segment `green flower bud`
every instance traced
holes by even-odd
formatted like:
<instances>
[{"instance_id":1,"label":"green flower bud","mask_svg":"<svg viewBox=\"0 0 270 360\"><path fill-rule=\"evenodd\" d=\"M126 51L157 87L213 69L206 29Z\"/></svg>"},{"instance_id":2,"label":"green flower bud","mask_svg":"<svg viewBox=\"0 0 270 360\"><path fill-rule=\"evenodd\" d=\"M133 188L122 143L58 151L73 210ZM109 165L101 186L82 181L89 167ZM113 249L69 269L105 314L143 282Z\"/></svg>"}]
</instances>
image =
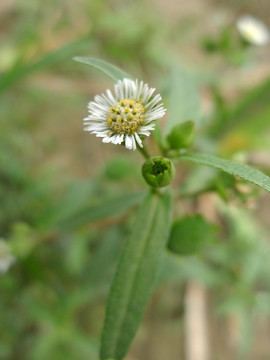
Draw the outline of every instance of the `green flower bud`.
<instances>
[{"instance_id":1,"label":"green flower bud","mask_svg":"<svg viewBox=\"0 0 270 360\"><path fill-rule=\"evenodd\" d=\"M209 246L215 240L216 234L216 227L212 224L207 222L204 217L198 214L193 215L181 218L175 221L172 227L168 243L168 248L174 253L180 255L191 255L201 253L205 247Z\"/></svg>"},{"instance_id":2,"label":"green flower bud","mask_svg":"<svg viewBox=\"0 0 270 360\"><path fill-rule=\"evenodd\" d=\"M155 188L160 187L164 187L170 184L172 181L175 174L175 168L173 164L169 159L161 157L155 157L147 160L143 165L142 170L142 174L146 182L151 186Z\"/></svg>"},{"instance_id":3,"label":"green flower bud","mask_svg":"<svg viewBox=\"0 0 270 360\"><path fill-rule=\"evenodd\" d=\"M167 137L167 140L171 148L172 149L177 150L191 147L194 141L195 133L194 134L194 129L195 123L191 120L190 120L183 123L177 125L173 127L170 133Z\"/></svg>"}]
</instances>

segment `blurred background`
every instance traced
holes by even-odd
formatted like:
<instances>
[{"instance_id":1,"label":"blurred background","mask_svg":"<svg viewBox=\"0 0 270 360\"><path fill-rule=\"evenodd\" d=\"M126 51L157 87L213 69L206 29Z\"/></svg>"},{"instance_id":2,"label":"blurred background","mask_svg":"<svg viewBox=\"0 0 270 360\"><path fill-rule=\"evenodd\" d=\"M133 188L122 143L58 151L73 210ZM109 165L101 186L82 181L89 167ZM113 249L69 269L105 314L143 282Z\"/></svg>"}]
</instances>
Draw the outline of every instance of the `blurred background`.
<instances>
[{"instance_id":1,"label":"blurred background","mask_svg":"<svg viewBox=\"0 0 270 360\"><path fill-rule=\"evenodd\" d=\"M119 253L146 188L140 173L142 160L137 153L109 144L104 145L97 137L83 132L82 120L87 114L86 105L95 95L113 87L113 83L102 74L72 60L73 56L93 56L107 60L154 87L162 94L169 115L182 122L190 117L197 119L197 139L193 149L245 162L270 174L270 45L260 46L249 44L242 39L235 26L237 19L247 13L257 17L270 27L270 0L192 0L185 2L174 0L103 0L59 0L42 2L37 0L1 0L0 7L0 281L0 360L97 360L99 342L108 291ZM270 195L213 170L180 164L174 186L178 201L174 211L175 218L200 212L214 227L209 236L215 239L194 255L177 256L167 252L157 286L127 360L236 360L240 359L265 360L270 359L270 254L269 231ZM185 116L180 103L190 102L190 112ZM161 123L162 129L166 123L165 118Z\"/></svg>"}]
</instances>

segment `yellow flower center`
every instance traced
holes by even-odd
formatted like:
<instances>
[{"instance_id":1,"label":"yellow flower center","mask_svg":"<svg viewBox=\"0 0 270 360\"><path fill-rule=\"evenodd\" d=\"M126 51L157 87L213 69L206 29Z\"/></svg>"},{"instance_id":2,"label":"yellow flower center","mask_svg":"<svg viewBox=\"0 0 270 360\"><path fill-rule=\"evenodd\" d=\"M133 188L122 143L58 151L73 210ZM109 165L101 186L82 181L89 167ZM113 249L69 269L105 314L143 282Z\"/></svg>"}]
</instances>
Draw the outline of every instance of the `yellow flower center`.
<instances>
[{"instance_id":1,"label":"yellow flower center","mask_svg":"<svg viewBox=\"0 0 270 360\"><path fill-rule=\"evenodd\" d=\"M142 125L144 121L144 117L145 109L143 105L139 102L133 100L125 99L118 102L112 107L108 110L107 120L110 130L117 134L132 134Z\"/></svg>"}]
</instances>

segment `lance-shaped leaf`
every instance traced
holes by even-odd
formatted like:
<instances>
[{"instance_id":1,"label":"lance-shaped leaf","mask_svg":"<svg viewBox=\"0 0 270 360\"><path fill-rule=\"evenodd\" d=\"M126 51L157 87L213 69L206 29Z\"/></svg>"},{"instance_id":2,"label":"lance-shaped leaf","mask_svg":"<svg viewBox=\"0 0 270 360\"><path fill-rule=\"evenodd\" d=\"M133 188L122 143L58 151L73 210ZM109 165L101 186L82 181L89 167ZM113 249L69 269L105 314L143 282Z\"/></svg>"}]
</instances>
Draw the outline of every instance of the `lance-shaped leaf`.
<instances>
[{"instance_id":1,"label":"lance-shaped leaf","mask_svg":"<svg viewBox=\"0 0 270 360\"><path fill-rule=\"evenodd\" d=\"M171 212L171 198L169 192L159 195L151 191L144 201L139 209L130 235L122 251L109 296L101 344L100 359L103 360L111 358L117 360L123 359L135 335L141 321L142 316L151 294L154 285L160 262L169 235Z\"/></svg>"},{"instance_id":2,"label":"lance-shaped leaf","mask_svg":"<svg viewBox=\"0 0 270 360\"><path fill-rule=\"evenodd\" d=\"M166 133L170 133L170 132L175 125L191 120L195 121L196 127L200 124L200 106L199 91L193 77L180 67L173 67L171 75L169 78L168 87L168 111L169 117L166 126Z\"/></svg>"},{"instance_id":3,"label":"lance-shaped leaf","mask_svg":"<svg viewBox=\"0 0 270 360\"><path fill-rule=\"evenodd\" d=\"M254 184L260 187L269 192L270 192L270 177L264 174L260 171L249 167L249 166L239 163L231 161L226 159L222 159L214 156L205 154L189 153L184 153L186 154L180 155L179 159L190 161L203 165L213 167L226 172L232 175L237 176Z\"/></svg>"},{"instance_id":4,"label":"lance-shaped leaf","mask_svg":"<svg viewBox=\"0 0 270 360\"><path fill-rule=\"evenodd\" d=\"M123 79L124 78L130 78L132 77L119 68L103 60L97 59L98 58L86 57L75 57L72 59L78 62L83 63L92 67L102 72L116 82Z\"/></svg>"},{"instance_id":5,"label":"lance-shaped leaf","mask_svg":"<svg viewBox=\"0 0 270 360\"><path fill-rule=\"evenodd\" d=\"M30 75L35 72L37 72L54 65L62 62L71 57L74 52L80 51L80 49L84 47L88 43L88 39L82 39L70 43L54 51L48 53L36 61L23 64L22 59L19 59L13 67L8 71L0 74L0 93L4 92L11 86L18 82L25 77Z\"/></svg>"},{"instance_id":6,"label":"lance-shaped leaf","mask_svg":"<svg viewBox=\"0 0 270 360\"><path fill-rule=\"evenodd\" d=\"M63 219L57 225L61 228L70 231L76 228L92 222L114 217L122 214L128 210L133 206L138 205L141 201L143 197L143 192L134 192L132 193L126 193L103 198L97 203L86 206L70 216Z\"/></svg>"}]
</instances>

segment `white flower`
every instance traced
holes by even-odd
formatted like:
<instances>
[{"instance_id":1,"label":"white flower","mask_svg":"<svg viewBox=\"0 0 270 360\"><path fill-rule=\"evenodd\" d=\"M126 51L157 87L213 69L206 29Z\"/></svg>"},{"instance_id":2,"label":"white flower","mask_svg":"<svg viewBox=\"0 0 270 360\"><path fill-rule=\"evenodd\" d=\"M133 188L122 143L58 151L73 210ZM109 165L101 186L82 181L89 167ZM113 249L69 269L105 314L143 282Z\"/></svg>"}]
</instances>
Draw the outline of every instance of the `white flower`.
<instances>
[{"instance_id":1,"label":"white flower","mask_svg":"<svg viewBox=\"0 0 270 360\"><path fill-rule=\"evenodd\" d=\"M120 144L124 142L127 149L136 149L136 143L141 147L143 147L141 136L149 136L151 131L155 128L154 121L164 116L165 110L160 102L161 98L160 94L153 96L155 88L149 88L147 84L125 78L117 83L116 82L114 96L110 90L106 90L106 94L96 95L93 101L88 104L89 114L84 120L85 130L94 134L98 137L103 137L102 142L107 143Z\"/></svg>"},{"instance_id":2,"label":"white flower","mask_svg":"<svg viewBox=\"0 0 270 360\"><path fill-rule=\"evenodd\" d=\"M3 273L5 273L13 263L15 260L14 256L12 254L11 256L10 250L7 244L4 240L0 239L0 274Z\"/></svg>"},{"instance_id":3,"label":"white flower","mask_svg":"<svg viewBox=\"0 0 270 360\"><path fill-rule=\"evenodd\" d=\"M243 15L237 20L236 25L239 32L244 39L250 43L256 45L265 45L269 43L270 39L270 32L268 28L263 22L256 18L250 15Z\"/></svg>"}]
</instances>

